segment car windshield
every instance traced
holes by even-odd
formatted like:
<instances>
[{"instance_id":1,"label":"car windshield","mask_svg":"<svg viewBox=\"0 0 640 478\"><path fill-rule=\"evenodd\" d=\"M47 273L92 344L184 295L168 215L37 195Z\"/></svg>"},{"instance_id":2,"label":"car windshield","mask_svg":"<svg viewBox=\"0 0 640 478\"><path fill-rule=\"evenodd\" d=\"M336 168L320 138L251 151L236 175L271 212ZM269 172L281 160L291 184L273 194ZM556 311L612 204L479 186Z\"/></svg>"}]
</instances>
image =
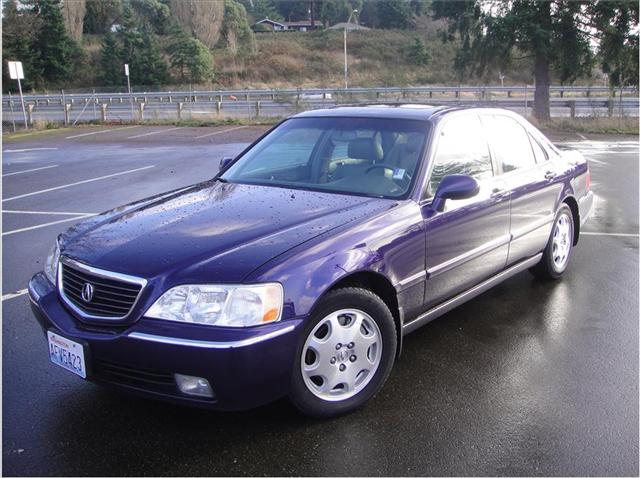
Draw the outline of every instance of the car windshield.
<instances>
[{"instance_id":1,"label":"car windshield","mask_svg":"<svg viewBox=\"0 0 640 478\"><path fill-rule=\"evenodd\" d=\"M416 173L430 123L425 121L370 118L324 117L320 118L296 118L285 121L239 158L221 177L225 181L379 197L400 198L408 193Z\"/></svg>"}]
</instances>

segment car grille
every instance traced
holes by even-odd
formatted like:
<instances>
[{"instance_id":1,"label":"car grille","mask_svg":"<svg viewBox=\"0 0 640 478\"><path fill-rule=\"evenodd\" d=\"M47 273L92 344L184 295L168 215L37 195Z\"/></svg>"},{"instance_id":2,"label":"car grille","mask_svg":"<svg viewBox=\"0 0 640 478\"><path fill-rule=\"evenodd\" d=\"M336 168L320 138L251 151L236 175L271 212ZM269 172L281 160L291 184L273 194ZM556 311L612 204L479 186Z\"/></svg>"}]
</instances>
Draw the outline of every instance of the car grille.
<instances>
[{"instance_id":1,"label":"car grille","mask_svg":"<svg viewBox=\"0 0 640 478\"><path fill-rule=\"evenodd\" d=\"M123 318L127 316L135 303L142 288L142 284L136 284L113 278L106 277L102 274L97 275L61 261L61 291L63 296L80 314L90 318L107 318L112 319ZM93 288L93 296L90 301L85 301L82 296L82 291L85 284L91 284Z\"/></svg>"}]
</instances>

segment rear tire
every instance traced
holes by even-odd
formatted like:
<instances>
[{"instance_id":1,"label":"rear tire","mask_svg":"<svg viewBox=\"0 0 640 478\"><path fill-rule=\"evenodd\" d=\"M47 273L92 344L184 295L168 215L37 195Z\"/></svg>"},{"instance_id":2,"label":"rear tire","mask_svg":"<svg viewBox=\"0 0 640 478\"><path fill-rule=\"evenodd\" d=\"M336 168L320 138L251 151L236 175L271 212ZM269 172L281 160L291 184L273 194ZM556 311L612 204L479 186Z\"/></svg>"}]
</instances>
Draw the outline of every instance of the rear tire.
<instances>
[{"instance_id":1,"label":"rear tire","mask_svg":"<svg viewBox=\"0 0 640 478\"><path fill-rule=\"evenodd\" d=\"M397 343L396 330L392 314L383 300L371 291L360 288L350 287L331 291L321 300L305 326L297 349L289 396L294 405L305 414L319 418L329 418L352 412L362 406L380 390L390 374L395 359Z\"/></svg>"},{"instance_id":2,"label":"rear tire","mask_svg":"<svg viewBox=\"0 0 640 478\"><path fill-rule=\"evenodd\" d=\"M532 274L538 278L550 280L553 279L560 279L568 267L573 250L573 246L575 230L572 211L567 204L563 203L557 212L553 225L551 235L543 253L541 261L536 265L529 269Z\"/></svg>"}]
</instances>

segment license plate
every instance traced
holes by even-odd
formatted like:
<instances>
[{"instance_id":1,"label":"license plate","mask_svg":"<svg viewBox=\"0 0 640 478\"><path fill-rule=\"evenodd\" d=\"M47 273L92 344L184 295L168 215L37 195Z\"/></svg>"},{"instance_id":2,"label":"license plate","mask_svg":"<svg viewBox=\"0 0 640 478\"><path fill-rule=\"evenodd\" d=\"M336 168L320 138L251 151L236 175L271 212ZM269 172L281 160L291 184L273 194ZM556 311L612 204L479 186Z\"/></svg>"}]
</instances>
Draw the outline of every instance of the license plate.
<instances>
[{"instance_id":1,"label":"license plate","mask_svg":"<svg viewBox=\"0 0 640 478\"><path fill-rule=\"evenodd\" d=\"M82 344L75 342L50 331L47 331L50 359L53 363L86 379L86 368L84 352L84 348Z\"/></svg>"}]
</instances>

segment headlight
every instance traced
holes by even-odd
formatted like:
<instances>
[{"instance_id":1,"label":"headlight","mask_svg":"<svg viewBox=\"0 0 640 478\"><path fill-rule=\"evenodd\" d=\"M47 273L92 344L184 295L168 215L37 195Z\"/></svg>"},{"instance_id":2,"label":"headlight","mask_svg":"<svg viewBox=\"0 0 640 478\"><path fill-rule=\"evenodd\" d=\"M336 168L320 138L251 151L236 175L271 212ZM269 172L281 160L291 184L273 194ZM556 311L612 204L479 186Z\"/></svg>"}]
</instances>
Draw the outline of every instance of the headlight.
<instances>
[{"instance_id":1,"label":"headlight","mask_svg":"<svg viewBox=\"0 0 640 478\"><path fill-rule=\"evenodd\" d=\"M56 285L57 273L58 264L60 256L60 251L59 246L57 240L56 243L50 251L45 262L44 266L44 270L46 277L50 280L52 284Z\"/></svg>"},{"instance_id":2,"label":"headlight","mask_svg":"<svg viewBox=\"0 0 640 478\"><path fill-rule=\"evenodd\" d=\"M185 285L174 287L163 294L145 313L147 317L207 325L238 327L244 327L262 324L280 320L283 304L283 293L282 286L277 283L250 285Z\"/></svg>"}]
</instances>

